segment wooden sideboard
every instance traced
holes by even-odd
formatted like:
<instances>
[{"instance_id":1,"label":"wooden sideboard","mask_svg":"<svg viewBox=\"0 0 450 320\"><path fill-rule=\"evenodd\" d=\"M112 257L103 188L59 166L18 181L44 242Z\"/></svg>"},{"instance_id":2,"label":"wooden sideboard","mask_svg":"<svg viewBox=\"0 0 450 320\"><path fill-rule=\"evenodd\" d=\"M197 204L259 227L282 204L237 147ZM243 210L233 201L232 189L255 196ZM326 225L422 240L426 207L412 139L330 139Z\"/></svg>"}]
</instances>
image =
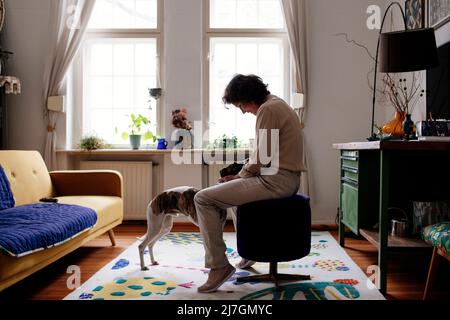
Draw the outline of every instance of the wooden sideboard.
<instances>
[{"instance_id":1,"label":"wooden sideboard","mask_svg":"<svg viewBox=\"0 0 450 320\"><path fill-rule=\"evenodd\" d=\"M410 141L377 141L373 142L361 142L339 143L332 146L340 152L340 203L339 226L339 241L341 246L345 246L345 227L349 228L352 232L365 238L378 248L378 287L383 294L387 292L387 279L388 253L396 249L408 249L429 248L418 235L402 238L389 236L389 207L401 208L408 214L408 218L412 220L413 208L413 201L441 201L450 199L450 142Z\"/></svg>"}]
</instances>

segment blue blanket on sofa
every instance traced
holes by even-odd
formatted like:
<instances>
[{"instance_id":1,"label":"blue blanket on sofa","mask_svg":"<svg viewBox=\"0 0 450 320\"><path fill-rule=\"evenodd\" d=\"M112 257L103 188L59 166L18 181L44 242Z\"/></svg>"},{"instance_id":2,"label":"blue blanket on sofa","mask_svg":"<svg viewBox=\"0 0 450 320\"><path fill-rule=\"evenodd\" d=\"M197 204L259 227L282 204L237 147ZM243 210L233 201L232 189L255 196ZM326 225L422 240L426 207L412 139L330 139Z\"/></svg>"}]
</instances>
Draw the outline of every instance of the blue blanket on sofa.
<instances>
[{"instance_id":1,"label":"blue blanket on sofa","mask_svg":"<svg viewBox=\"0 0 450 320\"><path fill-rule=\"evenodd\" d=\"M38 203L40 204L25 205L3 210L0 211L0 250L12 256L20 257L31 253L37 251L56 246L69 240L81 233L88 230L94 226L97 220L97 215L95 211L89 208L75 205L70 205L55 203Z\"/></svg>"}]
</instances>

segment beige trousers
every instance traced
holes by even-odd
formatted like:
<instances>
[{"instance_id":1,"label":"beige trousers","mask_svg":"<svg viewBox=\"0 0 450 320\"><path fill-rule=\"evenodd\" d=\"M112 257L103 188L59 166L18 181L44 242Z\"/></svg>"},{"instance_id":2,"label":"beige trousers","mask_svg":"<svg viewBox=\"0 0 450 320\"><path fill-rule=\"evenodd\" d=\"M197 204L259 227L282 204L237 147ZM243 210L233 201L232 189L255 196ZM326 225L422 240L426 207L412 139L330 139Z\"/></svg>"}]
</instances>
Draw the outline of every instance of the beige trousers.
<instances>
[{"instance_id":1,"label":"beige trousers","mask_svg":"<svg viewBox=\"0 0 450 320\"><path fill-rule=\"evenodd\" d=\"M223 237L223 230L226 219L226 209L235 207L244 204L256 201L288 197L296 193L300 184L300 172L294 172L280 169L276 175L266 176L257 176L249 178L241 178L207 188L200 191L196 194L194 200L196 208L200 230L203 240L205 251L205 267L214 269L223 267L229 264L226 254L226 247Z\"/></svg>"}]
</instances>

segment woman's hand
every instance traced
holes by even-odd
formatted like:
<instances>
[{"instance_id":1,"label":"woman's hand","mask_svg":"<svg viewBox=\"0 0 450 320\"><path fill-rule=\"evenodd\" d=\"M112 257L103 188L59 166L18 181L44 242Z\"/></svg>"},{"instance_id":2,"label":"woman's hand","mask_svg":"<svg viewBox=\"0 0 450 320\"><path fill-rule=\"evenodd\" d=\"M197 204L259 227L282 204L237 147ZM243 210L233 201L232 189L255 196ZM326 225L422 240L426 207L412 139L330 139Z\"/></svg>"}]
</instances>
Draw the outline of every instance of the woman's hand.
<instances>
[{"instance_id":1,"label":"woman's hand","mask_svg":"<svg viewBox=\"0 0 450 320\"><path fill-rule=\"evenodd\" d=\"M237 179L241 178L240 177L239 175L231 175L223 177L218 180L218 183L223 183Z\"/></svg>"}]
</instances>

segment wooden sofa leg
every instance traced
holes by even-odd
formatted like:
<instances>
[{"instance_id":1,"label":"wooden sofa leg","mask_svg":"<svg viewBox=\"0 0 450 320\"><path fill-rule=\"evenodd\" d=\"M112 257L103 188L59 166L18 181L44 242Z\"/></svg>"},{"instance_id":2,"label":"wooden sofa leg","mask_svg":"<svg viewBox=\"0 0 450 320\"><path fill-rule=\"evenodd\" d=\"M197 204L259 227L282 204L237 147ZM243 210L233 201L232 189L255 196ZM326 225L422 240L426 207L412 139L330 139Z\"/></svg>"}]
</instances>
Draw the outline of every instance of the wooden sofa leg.
<instances>
[{"instance_id":1,"label":"wooden sofa leg","mask_svg":"<svg viewBox=\"0 0 450 320\"><path fill-rule=\"evenodd\" d=\"M423 300L427 300L429 297L430 293L433 283L435 277L437 273L439 261L440 259L437 247L434 247L430 265L426 284L423 296Z\"/></svg>"},{"instance_id":2,"label":"wooden sofa leg","mask_svg":"<svg viewBox=\"0 0 450 320\"><path fill-rule=\"evenodd\" d=\"M108 233L112 246L116 246L115 235L113 229L110 229L108 232Z\"/></svg>"}]
</instances>

